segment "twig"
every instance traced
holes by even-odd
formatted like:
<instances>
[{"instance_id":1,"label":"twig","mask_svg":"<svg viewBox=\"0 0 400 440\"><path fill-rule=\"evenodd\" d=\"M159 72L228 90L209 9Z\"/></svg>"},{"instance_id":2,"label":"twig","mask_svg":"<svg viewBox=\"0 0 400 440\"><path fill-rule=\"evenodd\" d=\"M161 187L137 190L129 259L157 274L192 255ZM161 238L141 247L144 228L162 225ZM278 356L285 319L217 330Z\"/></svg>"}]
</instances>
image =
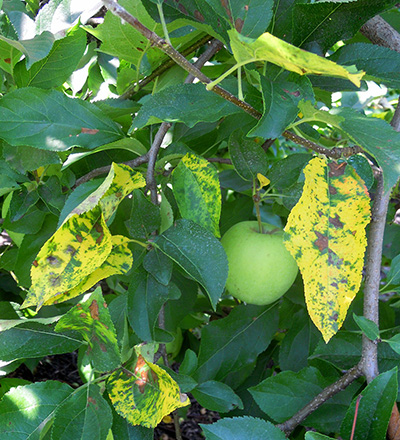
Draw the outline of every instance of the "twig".
<instances>
[{"instance_id":1,"label":"twig","mask_svg":"<svg viewBox=\"0 0 400 440\"><path fill-rule=\"evenodd\" d=\"M369 20L361 27L360 32L375 44L389 48L398 52L400 52L400 34L382 18L378 15Z\"/></svg>"},{"instance_id":2,"label":"twig","mask_svg":"<svg viewBox=\"0 0 400 440\"><path fill-rule=\"evenodd\" d=\"M299 424L329 399L346 388L357 379L362 376L362 370L359 365L356 365L345 374L337 381L333 384L327 387L310 402L302 409L296 413L293 417L281 424L277 425L287 436L295 429L295 427Z\"/></svg>"}]
</instances>

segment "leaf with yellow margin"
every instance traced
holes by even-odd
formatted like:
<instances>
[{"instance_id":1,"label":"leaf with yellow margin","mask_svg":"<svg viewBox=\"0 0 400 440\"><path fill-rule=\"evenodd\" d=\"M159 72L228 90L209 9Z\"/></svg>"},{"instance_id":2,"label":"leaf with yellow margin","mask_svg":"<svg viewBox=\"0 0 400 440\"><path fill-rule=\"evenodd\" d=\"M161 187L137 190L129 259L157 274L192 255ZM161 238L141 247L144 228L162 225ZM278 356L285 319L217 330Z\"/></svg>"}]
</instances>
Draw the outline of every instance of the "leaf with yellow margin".
<instances>
[{"instance_id":1,"label":"leaf with yellow margin","mask_svg":"<svg viewBox=\"0 0 400 440\"><path fill-rule=\"evenodd\" d=\"M132 170L128 165L112 163L111 168L107 176L100 186L69 213L64 220L63 223L75 214L79 215L91 210L100 202L106 223L110 219L113 214L124 197L135 189L146 186L145 178L139 173Z\"/></svg>"},{"instance_id":2,"label":"leaf with yellow margin","mask_svg":"<svg viewBox=\"0 0 400 440\"><path fill-rule=\"evenodd\" d=\"M112 249L106 260L84 280L71 290L64 292L61 296L52 297L43 304L46 305L56 304L75 297L87 291L101 280L117 274L124 274L128 272L132 265L132 253L128 246L130 240L123 236L112 236Z\"/></svg>"},{"instance_id":3,"label":"leaf with yellow margin","mask_svg":"<svg viewBox=\"0 0 400 440\"><path fill-rule=\"evenodd\" d=\"M73 330L79 332L88 343L88 348L86 354L96 370L102 372L108 371L117 368L121 362L116 333L107 305L102 295L100 287L98 287L85 302L79 303L71 309L60 319L55 328L56 331Z\"/></svg>"},{"instance_id":4,"label":"leaf with yellow margin","mask_svg":"<svg viewBox=\"0 0 400 440\"><path fill-rule=\"evenodd\" d=\"M360 88L360 81L365 72L360 72L353 66L342 66L315 54L304 50L290 44L274 36L267 32L261 35L257 40L248 42L235 30L230 30L228 32L233 53L236 60L239 65L244 65L252 62L261 61L267 61L282 67L287 70L295 72L301 75L308 74L321 75L348 79Z\"/></svg>"},{"instance_id":5,"label":"leaf with yellow margin","mask_svg":"<svg viewBox=\"0 0 400 440\"><path fill-rule=\"evenodd\" d=\"M219 222L221 211L221 196L220 185L217 173L215 167L203 158L191 153L187 153L182 159L172 174L173 182L172 180L174 195L176 200L181 214L183 218L193 221L213 233L216 237L220 237L219 226Z\"/></svg>"},{"instance_id":6,"label":"leaf with yellow margin","mask_svg":"<svg viewBox=\"0 0 400 440\"><path fill-rule=\"evenodd\" d=\"M133 371L122 369L115 371L109 378L107 382L107 389L111 400L117 412L126 419L133 425L140 425L151 428L155 427L160 423L164 416L168 415L177 408L189 405L190 401L185 394L181 394L177 383L171 378L167 372L157 365L149 362L141 355L139 355Z\"/></svg>"},{"instance_id":7,"label":"leaf with yellow margin","mask_svg":"<svg viewBox=\"0 0 400 440\"><path fill-rule=\"evenodd\" d=\"M285 230L285 246L296 260L304 280L306 301L309 315L322 334L326 343L339 330L345 318L348 308L359 289L361 281L364 255L367 243L365 229L370 220L370 200L364 183L351 166L346 163L328 162L320 158L313 158L304 169L305 181L302 197L290 213Z\"/></svg>"},{"instance_id":8,"label":"leaf with yellow margin","mask_svg":"<svg viewBox=\"0 0 400 440\"><path fill-rule=\"evenodd\" d=\"M100 206L96 206L95 208L80 215L74 215L65 222L42 247L32 265L31 270L32 286L22 306L26 307L37 305L37 309L52 298L56 298L77 286L90 274L102 265L109 255L112 249L112 240Z\"/></svg>"}]
</instances>

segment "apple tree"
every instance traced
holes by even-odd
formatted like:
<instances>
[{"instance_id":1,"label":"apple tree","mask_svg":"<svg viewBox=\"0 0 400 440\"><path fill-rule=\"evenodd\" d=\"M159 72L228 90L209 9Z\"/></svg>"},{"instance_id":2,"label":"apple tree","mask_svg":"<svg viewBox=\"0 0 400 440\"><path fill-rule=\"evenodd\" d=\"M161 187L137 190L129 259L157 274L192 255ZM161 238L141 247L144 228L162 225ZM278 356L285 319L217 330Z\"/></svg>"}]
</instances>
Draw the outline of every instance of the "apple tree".
<instances>
[{"instance_id":1,"label":"apple tree","mask_svg":"<svg viewBox=\"0 0 400 440\"><path fill-rule=\"evenodd\" d=\"M168 423L177 440L185 438L185 420L193 402L218 414L219 421L198 427L205 439L292 439L321 440L331 438L379 440L399 438L400 418L397 408L400 353L400 200L398 182L400 171L400 8L395 0L49 0L0 0L0 212L0 438L9 440L44 439L150 440ZM76 353L80 381L34 380L35 369L58 355ZM22 368L32 372L32 380L21 375ZM225 233L239 230L233 239ZM242 228L251 222L251 232ZM239 243L248 247L237 252Z\"/></svg>"}]
</instances>

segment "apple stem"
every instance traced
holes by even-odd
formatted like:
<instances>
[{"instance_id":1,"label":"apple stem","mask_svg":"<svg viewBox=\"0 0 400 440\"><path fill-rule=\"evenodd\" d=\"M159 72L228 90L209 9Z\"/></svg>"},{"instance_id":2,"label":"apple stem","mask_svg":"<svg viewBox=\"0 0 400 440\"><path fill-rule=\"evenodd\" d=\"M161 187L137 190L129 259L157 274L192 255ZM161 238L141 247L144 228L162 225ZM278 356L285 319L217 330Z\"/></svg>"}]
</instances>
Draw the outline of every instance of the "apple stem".
<instances>
[{"instance_id":1,"label":"apple stem","mask_svg":"<svg viewBox=\"0 0 400 440\"><path fill-rule=\"evenodd\" d=\"M261 198L259 192L256 188L256 179L253 179L253 201L255 205L256 213L256 215L258 223L259 233L263 234L264 232L262 223L261 219L260 208L260 204Z\"/></svg>"}]
</instances>

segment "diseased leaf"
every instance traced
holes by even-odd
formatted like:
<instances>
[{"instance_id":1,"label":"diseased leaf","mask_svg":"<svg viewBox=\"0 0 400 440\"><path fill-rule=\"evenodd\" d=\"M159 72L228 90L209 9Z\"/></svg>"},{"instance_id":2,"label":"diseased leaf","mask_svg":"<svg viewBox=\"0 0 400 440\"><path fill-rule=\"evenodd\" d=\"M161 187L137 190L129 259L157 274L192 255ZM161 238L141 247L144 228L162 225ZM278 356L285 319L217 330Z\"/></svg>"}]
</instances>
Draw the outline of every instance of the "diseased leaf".
<instances>
[{"instance_id":1,"label":"diseased leaf","mask_svg":"<svg viewBox=\"0 0 400 440\"><path fill-rule=\"evenodd\" d=\"M362 391L358 409L356 430L355 431L354 440L372 440L383 439L386 437L386 433L393 406L396 402L398 385L397 374L397 367L378 376ZM349 407L341 427L340 433L343 438L350 438L354 417L357 398L355 398Z\"/></svg>"},{"instance_id":2,"label":"diseased leaf","mask_svg":"<svg viewBox=\"0 0 400 440\"><path fill-rule=\"evenodd\" d=\"M213 233L216 237L220 237L219 228L219 222L221 211L221 191L217 173L215 167L205 159L192 153L187 153L182 159L173 172L172 177L173 191L181 214L183 218L191 220Z\"/></svg>"},{"instance_id":3,"label":"diseased leaf","mask_svg":"<svg viewBox=\"0 0 400 440\"><path fill-rule=\"evenodd\" d=\"M112 248L106 260L96 269L76 286L70 290L64 292L60 295L50 298L43 304L46 305L56 304L74 298L87 291L101 280L117 274L126 274L131 268L133 260L132 253L128 246L130 240L123 236L111 236Z\"/></svg>"},{"instance_id":4,"label":"diseased leaf","mask_svg":"<svg viewBox=\"0 0 400 440\"><path fill-rule=\"evenodd\" d=\"M141 425L147 427L153 427L157 426L164 416L168 415L177 408L187 406L190 402L186 395L180 393L178 385L172 379L161 367L145 360L142 355L139 355L136 365L132 372L125 370L118 370L111 375L107 381L107 389L111 400L117 412L126 419L133 425Z\"/></svg>"},{"instance_id":5,"label":"diseased leaf","mask_svg":"<svg viewBox=\"0 0 400 440\"><path fill-rule=\"evenodd\" d=\"M157 237L155 243L160 250L168 256L180 266L194 279L200 283L205 289L214 308L224 289L228 273L228 264L225 252L219 241L208 231L190 220L181 219L176 221L174 226L173 226Z\"/></svg>"},{"instance_id":6,"label":"diseased leaf","mask_svg":"<svg viewBox=\"0 0 400 440\"><path fill-rule=\"evenodd\" d=\"M77 390L56 409L55 418L52 428L52 438L59 440L86 439L106 440L112 424L112 412L110 406L101 395L99 386L95 384L88 384L88 386L81 387Z\"/></svg>"},{"instance_id":7,"label":"diseased leaf","mask_svg":"<svg viewBox=\"0 0 400 440\"><path fill-rule=\"evenodd\" d=\"M359 87L360 81L364 74L348 67L344 67L330 61L313 53L302 50L268 33L264 33L254 42L247 42L240 38L240 34L232 29L229 33L233 53L238 64L243 65L257 61L267 61L275 64L287 70L295 72L300 75L309 74L315 74L348 79Z\"/></svg>"},{"instance_id":8,"label":"diseased leaf","mask_svg":"<svg viewBox=\"0 0 400 440\"><path fill-rule=\"evenodd\" d=\"M225 116L232 114L241 112L240 108L216 94L208 92L202 83L196 84L179 84L164 89L158 93L147 97L137 115L134 119L131 131L135 128L142 128L147 125L156 123L160 121L174 122L178 121L182 122L191 128L199 122L214 122Z\"/></svg>"},{"instance_id":9,"label":"diseased leaf","mask_svg":"<svg viewBox=\"0 0 400 440\"><path fill-rule=\"evenodd\" d=\"M87 355L96 370L102 372L111 370L118 367L121 362L116 333L114 326L107 308L107 304L102 296L100 287L98 287L85 302L79 303L62 316L55 329L57 331L71 330L78 331L88 343Z\"/></svg>"},{"instance_id":10,"label":"diseased leaf","mask_svg":"<svg viewBox=\"0 0 400 440\"><path fill-rule=\"evenodd\" d=\"M32 286L22 306L26 307L37 305L38 310L46 302L52 299L57 300L57 297L72 289L78 285L89 275L102 265L109 255L112 249L112 242L111 235L106 225L100 207L96 206L95 208L79 216L75 214L65 222L42 247L33 263L31 270Z\"/></svg>"},{"instance_id":11,"label":"diseased leaf","mask_svg":"<svg viewBox=\"0 0 400 440\"><path fill-rule=\"evenodd\" d=\"M0 402L0 434L2 440L40 440L42 431L47 421L52 418L57 407L73 392L73 388L65 383L54 381L47 381L43 382L38 382L23 386L12 388L9 392L5 394Z\"/></svg>"},{"instance_id":12,"label":"diseased leaf","mask_svg":"<svg viewBox=\"0 0 400 440\"><path fill-rule=\"evenodd\" d=\"M115 122L103 115L102 111L95 105L83 100L69 98L61 92L54 90L47 90L30 87L11 91L0 99L0 137L10 144L15 146L26 145L42 149L54 151L65 151L74 146L79 146L90 149L123 138L123 132ZM96 132L89 133L84 129L97 130ZM59 119L62 113L63 118Z\"/></svg>"},{"instance_id":13,"label":"diseased leaf","mask_svg":"<svg viewBox=\"0 0 400 440\"><path fill-rule=\"evenodd\" d=\"M285 230L285 245L297 262L304 280L306 301L309 315L322 334L326 342L338 331L344 320L349 306L358 291L361 281L366 239L365 228L370 219L370 211L369 198L364 183L350 166L343 162L339 164L335 162L326 163L323 159L313 158L304 169L305 183L302 196L291 212Z\"/></svg>"}]
</instances>

